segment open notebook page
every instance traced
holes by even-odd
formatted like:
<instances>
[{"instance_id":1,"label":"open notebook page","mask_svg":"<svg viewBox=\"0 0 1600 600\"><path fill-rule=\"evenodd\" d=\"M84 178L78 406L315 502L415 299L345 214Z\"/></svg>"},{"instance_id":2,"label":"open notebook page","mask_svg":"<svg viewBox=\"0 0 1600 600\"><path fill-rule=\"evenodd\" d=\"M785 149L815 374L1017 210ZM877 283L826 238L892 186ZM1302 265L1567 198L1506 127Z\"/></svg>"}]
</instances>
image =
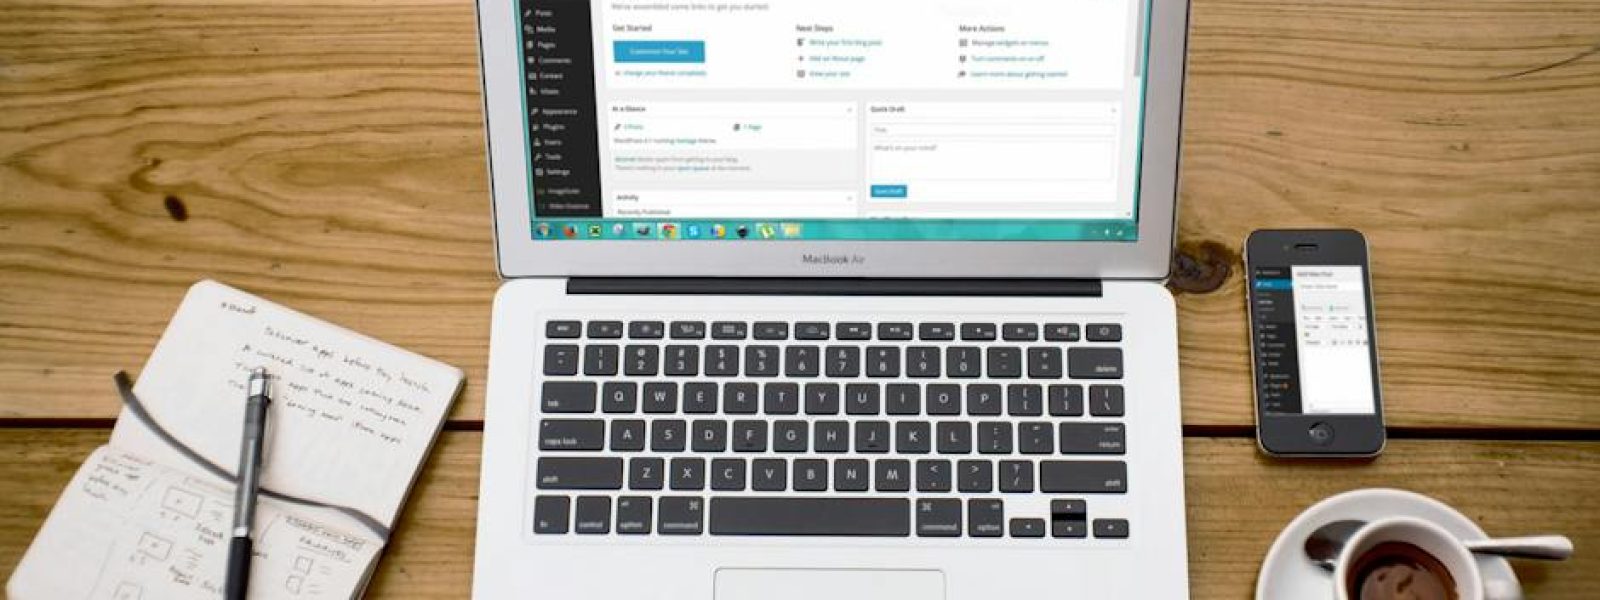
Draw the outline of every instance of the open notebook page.
<instances>
[{"instance_id":1,"label":"open notebook page","mask_svg":"<svg viewBox=\"0 0 1600 600\"><path fill-rule=\"evenodd\" d=\"M245 404L245 383L252 368L265 366L275 378L260 485L276 492L356 509L390 527L463 379L458 369L305 315L216 282L202 281L191 288L139 376L134 390L154 419L200 455L230 472L236 471ZM178 467L189 462L125 411L113 433L111 446Z\"/></svg>"}]
</instances>

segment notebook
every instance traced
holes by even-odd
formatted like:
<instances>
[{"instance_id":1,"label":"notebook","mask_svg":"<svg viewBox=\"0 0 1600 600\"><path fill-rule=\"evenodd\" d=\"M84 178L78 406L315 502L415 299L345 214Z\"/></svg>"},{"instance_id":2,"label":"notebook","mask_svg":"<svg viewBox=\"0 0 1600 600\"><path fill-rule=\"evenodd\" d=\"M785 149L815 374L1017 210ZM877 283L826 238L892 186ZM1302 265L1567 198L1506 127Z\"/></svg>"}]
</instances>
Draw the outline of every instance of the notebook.
<instances>
[{"instance_id":1,"label":"notebook","mask_svg":"<svg viewBox=\"0 0 1600 600\"><path fill-rule=\"evenodd\" d=\"M73 477L7 584L9 598L109 598L117 600L215 598L222 594L245 396L248 371L262 365L275 377L256 520L249 598L348 598L361 596L409 491L464 379L459 369L322 321L213 281L201 281L190 289L142 371L107 445L95 450Z\"/></svg>"}]
</instances>

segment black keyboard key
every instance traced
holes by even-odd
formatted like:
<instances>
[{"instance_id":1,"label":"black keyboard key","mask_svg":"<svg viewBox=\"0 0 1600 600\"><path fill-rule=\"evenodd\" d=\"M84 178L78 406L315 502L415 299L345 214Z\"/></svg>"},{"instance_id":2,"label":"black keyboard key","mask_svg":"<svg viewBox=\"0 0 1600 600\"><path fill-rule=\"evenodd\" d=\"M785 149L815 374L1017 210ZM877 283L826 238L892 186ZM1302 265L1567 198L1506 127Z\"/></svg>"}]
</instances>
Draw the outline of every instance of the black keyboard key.
<instances>
[{"instance_id":1,"label":"black keyboard key","mask_svg":"<svg viewBox=\"0 0 1600 600\"><path fill-rule=\"evenodd\" d=\"M1010 522L1010 536L1014 538L1042 538L1044 535L1044 529L1045 523L1043 519L1033 518L1013 518Z\"/></svg>"},{"instance_id":2,"label":"black keyboard key","mask_svg":"<svg viewBox=\"0 0 1600 600\"><path fill-rule=\"evenodd\" d=\"M896 347L875 346L867 348L866 357L866 372L868 377L880 378L889 377L898 377L900 373L900 349Z\"/></svg>"},{"instance_id":3,"label":"black keyboard key","mask_svg":"<svg viewBox=\"0 0 1600 600\"><path fill-rule=\"evenodd\" d=\"M715 491L741 491L745 490L746 472L746 461L742 459L715 459L711 461L710 488Z\"/></svg>"},{"instance_id":4,"label":"black keyboard key","mask_svg":"<svg viewBox=\"0 0 1600 600\"><path fill-rule=\"evenodd\" d=\"M635 412L638 408L637 394L638 390L637 384L630 382L609 382L604 384L601 390L602 401L601 410L606 413L615 414L625 414Z\"/></svg>"},{"instance_id":5,"label":"black keyboard key","mask_svg":"<svg viewBox=\"0 0 1600 600\"><path fill-rule=\"evenodd\" d=\"M999 422L988 421L977 424L978 436L977 450L981 454L1010 454L1013 450L1013 439L1012 424L1008 422Z\"/></svg>"},{"instance_id":6,"label":"black keyboard key","mask_svg":"<svg viewBox=\"0 0 1600 600\"><path fill-rule=\"evenodd\" d=\"M861 459L840 459L834 463L834 490L842 492L856 492L867 491L870 483L870 466L867 460Z\"/></svg>"},{"instance_id":7,"label":"black keyboard key","mask_svg":"<svg viewBox=\"0 0 1600 600\"><path fill-rule=\"evenodd\" d=\"M1002 338L1007 341L1037 341L1039 334L1039 329L1037 324L1029 323L1007 323L1002 326Z\"/></svg>"},{"instance_id":8,"label":"black keyboard key","mask_svg":"<svg viewBox=\"0 0 1600 600\"><path fill-rule=\"evenodd\" d=\"M568 532L569 522L570 498L563 496L554 496L543 495L535 497L534 510L534 532L538 534L564 534Z\"/></svg>"},{"instance_id":9,"label":"black keyboard key","mask_svg":"<svg viewBox=\"0 0 1600 600\"><path fill-rule=\"evenodd\" d=\"M780 362L779 358L780 354L778 346L750 346L745 348L745 376L774 377L778 375Z\"/></svg>"},{"instance_id":10,"label":"black keyboard key","mask_svg":"<svg viewBox=\"0 0 1600 600\"><path fill-rule=\"evenodd\" d=\"M673 490L688 491L700 490L704 488L705 482L705 472L706 464L704 459L698 458L687 458L681 457L671 459L670 468L669 488Z\"/></svg>"},{"instance_id":11,"label":"black keyboard key","mask_svg":"<svg viewBox=\"0 0 1600 600\"><path fill-rule=\"evenodd\" d=\"M1093 529L1095 538L1116 539L1124 539L1129 537L1129 522L1125 519L1095 519L1093 522Z\"/></svg>"},{"instance_id":12,"label":"black keyboard key","mask_svg":"<svg viewBox=\"0 0 1600 600\"><path fill-rule=\"evenodd\" d=\"M910 462L906 460L896 459L881 459L875 461L874 485L876 490L882 492L902 492L909 491L912 476Z\"/></svg>"},{"instance_id":13,"label":"black keyboard key","mask_svg":"<svg viewBox=\"0 0 1600 600\"><path fill-rule=\"evenodd\" d=\"M844 389L844 408L847 415L877 415L880 411L880 387L875 384L847 384Z\"/></svg>"},{"instance_id":14,"label":"black keyboard key","mask_svg":"<svg viewBox=\"0 0 1600 600\"><path fill-rule=\"evenodd\" d=\"M795 338L799 340L825 340L829 339L830 331L830 327L828 323L824 322L797 322L795 325Z\"/></svg>"},{"instance_id":15,"label":"black keyboard key","mask_svg":"<svg viewBox=\"0 0 1600 600\"><path fill-rule=\"evenodd\" d=\"M644 450L646 435L646 423L641 420L613 420L610 426L610 441L609 446L611 451L635 452Z\"/></svg>"},{"instance_id":16,"label":"black keyboard key","mask_svg":"<svg viewBox=\"0 0 1600 600\"><path fill-rule=\"evenodd\" d=\"M1055 453L1054 430L1049 422L1025 422L1019 424L1017 446L1018 452L1024 454L1050 454Z\"/></svg>"},{"instance_id":17,"label":"black keyboard key","mask_svg":"<svg viewBox=\"0 0 1600 600\"><path fill-rule=\"evenodd\" d=\"M1051 525L1052 537L1059 538L1083 538L1087 537L1087 522L1083 520L1079 519L1077 520L1052 520Z\"/></svg>"},{"instance_id":18,"label":"black keyboard key","mask_svg":"<svg viewBox=\"0 0 1600 600\"><path fill-rule=\"evenodd\" d=\"M767 448L768 430L768 423L763 420L738 420L733 422L731 437L732 448L736 452L765 452Z\"/></svg>"},{"instance_id":19,"label":"black keyboard key","mask_svg":"<svg viewBox=\"0 0 1600 600\"><path fill-rule=\"evenodd\" d=\"M806 346L796 345L785 348L785 374L789 377L816 377L820 372L820 348L816 346Z\"/></svg>"},{"instance_id":20,"label":"black keyboard key","mask_svg":"<svg viewBox=\"0 0 1600 600\"><path fill-rule=\"evenodd\" d=\"M789 325L785 322L757 322L754 326L754 338L758 340L783 340L788 338L789 332Z\"/></svg>"},{"instance_id":21,"label":"black keyboard key","mask_svg":"<svg viewBox=\"0 0 1600 600\"><path fill-rule=\"evenodd\" d=\"M829 377L842 378L859 376L861 368L861 348L852 346L830 346L825 351L825 374Z\"/></svg>"},{"instance_id":22,"label":"black keyboard key","mask_svg":"<svg viewBox=\"0 0 1600 600\"><path fill-rule=\"evenodd\" d=\"M951 471L952 467L950 462L946 460L939 460L925 459L916 461L917 477L917 492L947 492L951 490L953 478Z\"/></svg>"},{"instance_id":23,"label":"black keyboard key","mask_svg":"<svg viewBox=\"0 0 1600 600\"><path fill-rule=\"evenodd\" d=\"M687 345L671 345L666 348L664 360L664 373L669 376L693 376L698 375L699 365L699 347Z\"/></svg>"},{"instance_id":24,"label":"black keyboard key","mask_svg":"<svg viewBox=\"0 0 1600 600\"><path fill-rule=\"evenodd\" d=\"M995 416L1001 414L1002 402L1002 393L1000 385L990 384L972 384L967 387L967 414L975 416Z\"/></svg>"},{"instance_id":25,"label":"black keyboard key","mask_svg":"<svg viewBox=\"0 0 1600 600\"><path fill-rule=\"evenodd\" d=\"M567 420L563 419L542 419L540 423L539 439L540 449L548 451L573 451L600 450L605 446L605 422L598 419Z\"/></svg>"},{"instance_id":26,"label":"black keyboard key","mask_svg":"<svg viewBox=\"0 0 1600 600\"><path fill-rule=\"evenodd\" d=\"M610 532L611 517L610 512L610 498L602 496L584 496L577 499L575 515L574 531L579 534L605 534Z\"/></svg>"},{"instance_id":27,"label":"black keyboard key","mask_svg":"<svg viewBox=\"0 0 1600 600\"><path fill-rule=\"evenodd\" d=\"M971 537L1000 537L1004 535L1005 525L1003 502L997 499L969 499L967 509L967 534Z\"/></svg>"},{"instance_id":28,"label":"black keyboard key","mask_svg":"<svg viewBox=\"0 0 1600 600\"><path fill-rule=\"evenodd\" d=\"M1084 391L1081 385L1051 385L1048 389L1049 412L1051 416L1082 416L1084 412Z\"/></svg>"},{"instance_id":29,"label":"black keyboard key","mask_svg":"<svg viewBox=\"0 0 1600 600\"><path fill-rule=\"evenodd\" d=\"M632 490L659 490L664 487L667 471L665 460L661 458L647 457L637 457L629 460L629 480L628 487Z\"/></svg>"},{"instance_id":30,"label":"black keyboard key","mask_svg":"<svg viewBox=\"0 0 1600 600\"><path fill-rule=\"evenodd\" d=\"M755 491L785 491L787 486L787 466L784 459L757 459L752 462L751 469L751 488Z\"/></svg>"},{"instance_id":31,"label":"black keyboard key","mask_svg":"<svg viewBox=\"0 0 1600 600\"><path fill-rule=\"evenodd\" d=\"M624 374L631 376L655 376L659 369L659 359L660 347L652 345L630 345L625 348L624 357Z\"/></svg>"},{"instance_id":32,"label":"black keyboard key","mask_svg":"<svg viewBox=\"0 0 1600 600\"><path fill-rule=\"evenodd\" d=\"M754 414L758 411L759 401L759 386L754 383L726 383L724 387L724 412L728 414Z\"/></svg>"},{"instance_id":33,"label":"black keyboard key","mask_svg":"<svg viewBox=\"0 0 1600 600\"><path fill-rule=\"evenodd\" d=\"M683 384L683 412L689 414L713 414L717 412L718 406L718 389L715 383L696 382Z\"/></svg>"},{"instance_id":34,"label":"black keyboard key","mask_svg":"<svg viewBox=\"0 0 1600 600\"><path fill-rule=\"evenodd\" d=\"M1052 537L1061 538L1083 538L1087 536L1087 515L1085 501L1073 499L1058 499L1051 502L1051 521Z\"/></svg>"},{"instance_id":35,"label":"black keyboard key","mask_svg":"<svg viewBox=\"0 0 1600 600\"><path fill-rule=\"evenodd\" d=\"M939 348L934 346L912 346L905 349L906 361L905 372L907 377L918 378L932 378L940 376L941 368L941 360Z\"/></svg>"},{"instance_id":36,"label":"black keyboard key","mask_svg":"<svg viewBox=\"0 0 1600 600\"><path fill-rule=\"evenodd\" d=\"M703 532L704 514L704 499L696 497L662 496L658 502L658 515L657 533L663 535L699 535Z\"/></svg>"},{"instance_id":37,"label":"black keyboard key","mask_svg":"<svg viewBox=\"0 0 1600 600\"><path fill-rule=\"evenodd\" d=\"M802 453L807 451L809 442L809 427L807 421L775 421L772 445L774 452L787 453Z\"/></svg>"},{"instance_id":38,"label":"black keyboard key","mask_svg":"<svg viewBox=\"0 0 1600 600\"><path fill-rule=\"evenodd\" d=\"M884 322L877 325L877 339L887 341L912 340L913 328L910 323L902 322Z\"/></svg>"},{"instance_id":39,"label":"black keyboard key","mask_svg":"<svg viewBox=\"0 0 1600 600\"><path fill-rule=\"evenodd\" d=\"M650 414L667 414L676 413L678 409L678 389L676 383L666 383L656 382L654 383L646 383L643 387L643 412Z\"/></svg>"},{"instance_id":40,"label":"black keyboard key","mask_svg":"<svg viewBox=\"0 0 1600 600\"><path fill-rule=\"evenodd\" d=\"M959 385L951 384L929 384L926 391L926 414L936 416L960 415L961 411L961 390Z\"/></svg>"},{"instance_id":41,"label":"black keyboard key","mask_svg":"<svg viewBox=\"0 0 1600 600\"><path fill-rule=\"evenodd\" d=\"M727 442L727 422L720 420L696 420L691 424L692 434L691 450L700 453L726 452Z\"/></svg>"},{"instance_id":42,"label":"black keyboard key","mask_svg":"<svg viewBox=\"0 0 1600 600\"><path fill-rule=\"evenodd\" d=\"M793 486L795 491L826 491L828 484L828 461L820 459L796 459L794 463Z\"/></svg>"},{"instance_id":43,"label":"black keyboard key","mask_svg":"<svg viewBox=\"0 0 1600 600\"><path fill-rule=\"evenodd\" d=\"M847 536L879 536L904 537L910 534L909 500L904 498L836 497L758 497L724 496L711 499L710 534L717 535Z\"/></svg>"},{"instance_id":44,"label":"black keyboard key","mask_svg":"<svg viewBox=\"0 0 1600 600\"><path fill-rule=\"evenodd\" d=\"M633 321L628 324L628 337L632 339L660 339L664 336L665 328L664 323L660 321Z\"/></svg>"},{"instance_id":45,"label":"black keyboard key","mask_svg":"<svg viewBox=\"0 0 1600 600\"><path fill-rule=\"evenodd\" d=\"M990 347L987 351L987 371L990 378L1017 378L1021 376L1022 370L1022 350L1017 347Z\"/></svg>"},{"instance_id":46,"label":"black keyboard key","mask_svg":"<svg viewBox=\"0 0 1600 600\"><path fill-rule=\"evenodd\" d=\"M763 386L763 409L766 415L789 415L798 414L800 405L800 389L797 383L768 383Z\"/></svg>"},{"instance_id":47,"label":"black keyboard key","mask_svg":"<svg viewBox=\"0 0 1600 600\"><path fill-rule=\"evenodd\" d=\"M577 321L564 320L560 321L547 321L545 333L547 338L558 339L569 339L581 337L581 324Z\"/></svg>"},{"instance_id":48,"label":"black keyboard key","mask_svg":"<svg viewBox=\"0 0 1600 600\"><path fill-rule=\"evenodd\" d=\"M707 330L705 322L699 321L673 321L670 327L670 335L672 339L702 339L706 337Z\"/></svg>"},{"instance_id":49,"label":"black keyboard key","mask_svg":"<svg viewBox=\"0 0 1600 600\"><path fill-rule=\"evenodd\" d=\"M1087 347L1073 347L1068 349L1068 375L1074 379L1120 379L1123 375L1123 357L1121 348Z\"/></svg>"},{"instance_id":50,"label":"black keyboard key","mask_svg":"<svg viewBox=\"0 0 1600 600\"><path fill-rule=\"evenodd\" d=\"M1032 379L1058 379L1062 377L1062 353L1060 348L1054 347L1034 347L1027 350L1027 367L1028 377Z\"/></svg>"},{"instance_id":51,"label":"black keyboard key","mask_svg":"<svg viewBox=\"0 0 1600 600\"><path fill-rule=\"evenodd\" d=\"M578 373L579 351L577 345L563 344L553 344L545 346L543 369L543 374L557 376L574 375Z\"/></svg>"},{"instance_id":52,"label":"black keyboard key","mask_svg":"<svg viewBox=\"0 0 1600 600\"><path fill-rule=\"evenodd\" d=\"M1049 493L1125 493L1127 489L1127 465L1121 461L1041 461L1040 466L1039 483L1041 491Z\"/></svg>"},{"instance_id":53,"label":"black keyboard key","mask_svg":"<svg viewBox=\"0 0 1600 600\"><path fill-rule=\"evenodd\" d=\"M597 385L592 382L567 382L545 381L541 387L540 404L544 413L593 413L596 406Z\"/></svg>"},{"instance_id":54,"label":"black keyboard key","mask_svg":"<svg viewBox=\"0 0 1600 600\"><path fill-rule=\"evenodd\" d=\"M593 376L608 376L617 374L620 349L615 345L592 345L584 348L583 374Z\"/></svg>"},{"instance_id":55,"label":"black keyboard key","mask_svg":"<svg viewBox=\"0 0 1600 600\"><path fill-rule=\"evenodd\" d=\"M854 429L854 451L858 453L867 453L871 454L888 452L890 448L890 424L885 421L856 421Z\"/></svg>"},{"instance_id":56,"label":"black keyboard key","mask_svg":"<svg viewBox=\"0 0 1600 600\"><path fill-rule=\"evenodd\" d=\"M952 378L973 378L980 377L982 373L982 353L979 348L970 346L954 346L949 348L946 353L946 371L948 376Z\"/></svg>"},{"instance_id":57,"label":"black keyboard key","mask_svg":"<svg viewBox=\"0 0 1600 600\"><path fill-rule=\"evenodd\" d=\"M953 323L935 322L923 323L918 326L918 338L922 340L931 341L942 341L953 340L955 337L955 327Z\"/></svg>"},{"instance_id":58,"label":"black keyboard key","mask_svg":"<svg viewBox=\"0 0 1600 600\"><path fill-rule=\"evenodd\" d=\"M592 321L587 326L587 335L589 338L602 339L614 339L621 338L623 333L623 324L619 321Z\"/></svg>"},{"instance_id":59,"label":"black keyboard key","mask_svg":"<svg viewBox=\"0 0 1600 600\"><path fill-rule=\"evenodd\" d=\"M1012 384L1007 386L1007 413L1012 416L1041 416L1043 412L1044 399L1042 386L1034 384Z\"/></svg>"},{"instance_id":60,"label":"black keyboard key","mask_svg":"<svg viewBox=\"0 0 1600 600\"><path fill-rule=\"evenodd\" d=\"M1060 453L1065 454L1125 454L1125 430L1123 425L1119 423L1060 423Z\"/></svg>"},{"instance_id":61,"label":"black keyboard key","mask_svg":"<svg viewBox=\"0 0 1600 600\"><path fill-rule=\"evenodd\" d=\"M719 321L713 323L711 327L711 338L721 340L741 340L746 338L748 334L748 324L741 322Z\"/></svg>"},{"instance_id":62,"label":"black keyboard key","mask_svg":"<svg viewBox=\"0 0 1600 600\"><path fill-rule=\"evenodd\" d=\"M610 457L561 457L541 456L537 463L537 489L562 490L560 489L620 489L622 482L622 459Z\"/></svg>"},{"instance_id":63,"label":"black keyboard key","mask_svg":"<svg viewBox=\"0 0 1600 600\"><path fill-rule=\"evenodd\" d=\"M836 384L807 383L804 388L804 410L807 415L834 415L840 412L840 387Z\"/></svg>"},{"instance_id":64,"label":"black keyboard key","mask_svg":"<svg viewBox=\"0 0 1600 600\"><path fill-rule=\"evenodd\" d=\"M917 535L924 537L959 537L961 533L962 509L960 501L955 499L917 499L915 503Z\"/></svg>"},{"instance_id":65,"label":"black keyboard key","mask_svg":"<svg viewBox=\"0 0 1600 600\"><path fill-rule=\"evenodd\" d=\"M735 376L739 374L740 357L738 347L729 345L712 345L705 348L705 364L704 371L706 376Z\"/></svg>"},{"instance_id":66,"label":"black keyboard key","mask_svg":"<svg viewBox=\"0 0 1600 600\"><path fill-rule=\"evenodd\" d=\"M967 341L987 341L996 339L996 325L992 323L963 323L960 327L961 339Z\"/></svg>"},{"instance_id":67,"label":"black keyboard key","mask_svg":"<svg viewBox=\"0 0 1600 600\"><path fill-rule=\"evenodd\" d=\"M815 452L824 453L841 453L849 451L849 423L844 421L816 421L813 448Z\"/></svg>"},{"instance_id":68,"label":"black keyboard key","mask_svg":"<svg viewBox=\"0 0 1600 600\"><path fill-rule=\"evenodd\" d=\"M1006 493L1032 493L1034 486L1034 464L1028 461L1005 460L999 462L998 474L1000 491Z\"/></svg>"},{"instance_id":69,"label":"black keyboard key","mask_svg":"<svg viewBox=\"0 0 1600 600\"><path fill-rule=\"evenodd\" d=\"M1044 338L1048 341L1075 342L1080 340L1080 330L1079 325L1072 323L1047 323L1044 329Z\"/></svg>"},{"instance_id":70,"label":"black keyboard key","mask_svg":"<svg viewBox=\"0 0 1600 600\"><path fill-rule=\"evenodd\" d=\"M617 499L617 525L616 529L618 534L647 534L651 532L653 520L652 513L651 498L646 496L624 496Z\"/></svg>"},{"instance_id":71,"label":"black keyboard key","mask_svg":"<svg viewBox=\"0 0 1600 600\"><path fill-rule=\"evenodd\" d=\"M1088 400L1090 414L1094 416L1123 416L1125 411L1124 392L1123 387L1119 385L1089 385Z\"/></svg>"},{"instance_id":72,"label":"black keyboard key","mask_svg":"<svg viewBox=\"0 0 1600 600\"><path fill-rule=\"evenodd\" d=\"M872 332L870 323L856 322L838 323L836 330L836 337L840 340L867 340L871 339Z\"/></svg>"},{"instance_id":73,"label":"black keyboard key","mask_svg":"<svg viewBox=\"0 0 1600 600\"><path fill-rule=\"evenodd\" d=\"M938 452L942 454L965 454L971 452L972 440L971 424L964 421L939 422L936 428L937 440L936 444Z\"/></svg>"},{"instance_id":74,"label":"black keyboard key","mask_svg":"<svg viewBox=\"0 0 1600 600\"><path fill-rule=\"evenodd\" d=\"M885 390L886 413L890 415L918 415L921 411L921 388L916 384L888 384Z\"/></svg>"},{"instance_id":75,"label":"black keyboard key","mask_svg":"<svg viewBox=\"0 0 1600 600\"><path fill-rule=\"evenodd\" d=\"M657 420L652 423L651 450L657 452L682 452L685 448L687 433L687 423L682 420Z\"/></svg>"},{"instance_id":76,"label":"black keyboard key","mask_svg":"<svg viewBox=\"0 0 1600 600\"><path fill-rule=\"evenodd\" d=\"M1122 327L1118 324L1103 324L1091 323L1086 326L1086 340L1093 342L1116 342L1122 340Z\"/></svg>"},{"instance_id":77,"label":"black keyboard key","mask_svg":"<svg viewBox=\"0 0 1600 600\"><path fill-rule=\"evenodd\" d=\"M957 489L962 492L981 493L987 493L992 491L994 479L993 470L993 463L987 460L963 460L957 462Z\"/></svg>"},{"instance_id":78,"label":"black keyboard key","mask_svg":"<svg viewBox=\"0 0 1600 600\"><path fill-rule=\"evenodd\" d=\"M930 439L931 435L930 423L923 421L900 421L895 424L895 433L896 439L894 449L896 453L905 454L925 454L930 452L932 443Z\"/></svg>"}]
</instances>

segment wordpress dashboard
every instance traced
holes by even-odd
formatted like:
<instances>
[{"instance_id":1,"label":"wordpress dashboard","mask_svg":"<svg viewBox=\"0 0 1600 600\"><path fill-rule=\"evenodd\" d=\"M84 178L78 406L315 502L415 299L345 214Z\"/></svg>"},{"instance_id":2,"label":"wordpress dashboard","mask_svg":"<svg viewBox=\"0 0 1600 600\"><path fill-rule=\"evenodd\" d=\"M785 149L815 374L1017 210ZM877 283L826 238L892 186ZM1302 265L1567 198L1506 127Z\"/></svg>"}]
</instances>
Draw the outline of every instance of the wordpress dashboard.
<instances>
[{"instance_id":1,"label":"wordpress dashboard","mask_svg":"<svg viewBox=\"0 0 1600 600\"><path fill-rule=\"evenodd\" d=\"M524 0L520 6L527 94L528 154L536 237L641 237L641 228L616 223L656 223L649 236L661 237L664 224L684 224L793 222L795 237L891 239L1135 239L1147 0L772 0L765 2L694 2L634 0Z\"/></svg>"}]
</instances>

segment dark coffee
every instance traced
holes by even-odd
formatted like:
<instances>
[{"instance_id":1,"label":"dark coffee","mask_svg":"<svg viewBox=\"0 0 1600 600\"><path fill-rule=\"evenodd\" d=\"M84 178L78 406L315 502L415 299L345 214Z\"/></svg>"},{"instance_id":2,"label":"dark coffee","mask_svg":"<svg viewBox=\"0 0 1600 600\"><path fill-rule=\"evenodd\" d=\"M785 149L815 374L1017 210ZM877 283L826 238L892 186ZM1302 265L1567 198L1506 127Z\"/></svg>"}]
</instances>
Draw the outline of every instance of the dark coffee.
<instances>
[{"instance_id":1,"label":"dark coffee","mask_svg":"<svg viewBox=\"0 0 1600 600\"><path fill-rule=\"evenodd\" d=\"M1384 542L1374 546L1355 558L1345 583L1353 598L1360 600L1456 600L1458 597L1454 580L1447 568L1436 558L1417 546L1402 542Z\"/></svg>"}]
</instances>

